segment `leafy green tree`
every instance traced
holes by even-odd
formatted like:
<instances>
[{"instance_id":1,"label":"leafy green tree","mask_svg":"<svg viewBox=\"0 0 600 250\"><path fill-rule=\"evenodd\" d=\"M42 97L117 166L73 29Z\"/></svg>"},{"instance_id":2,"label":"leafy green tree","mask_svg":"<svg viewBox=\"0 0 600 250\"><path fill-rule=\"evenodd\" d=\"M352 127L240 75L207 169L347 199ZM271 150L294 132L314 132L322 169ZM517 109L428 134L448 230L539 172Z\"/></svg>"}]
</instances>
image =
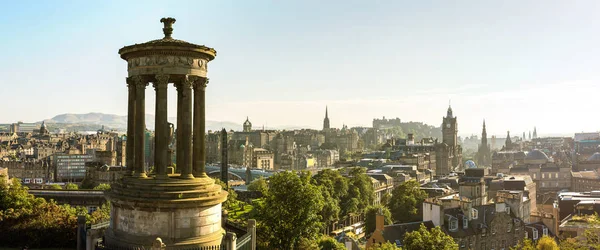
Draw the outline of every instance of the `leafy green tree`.
<instances>
[{"instance_id":1,"label":"leafy green tree","mask_svg":"<svg viewBox=\"0 0 600 250\"><path fill-rule=\"evenodd\" d=\"M262 232L262 238L267 241L266 247L270 249L293 249L298 247L301 239L305 239L310 240L315 239L322 226L319 212L323 207L323 200L320 189L311 183L310 178L310 174L304 174L298 175L294 172L281 172L270 177L268 194L264 198L264 203L258 203L256 208L259 222L259 231Z\"/></svg>"},{"instance_id":2,"label":"leafy green tree","mask_svg":"<svg viewBox=\"0 0 600 250\"><path fill-rule=\"evenodd\" d=\"M381 205L375 205L373 206L369 206L365 211L365 231L366 235L369 235L375 231L376 227L376 218L377 214L381 211L381 212L384 217L384 224L388 225L393 223L391 214L388 208Z\"/></svg>"},{"instance_id":3,"label":"leafy green tree","mask_svg":"<svg viewBox=\"0 0 600 250\"><path fill-rule=\"evenodd\" d=\"M342 214L347 215L351 213L361 213L369 205L373 204L374 198L374 191L371 179L366 173L366 168L355 167L357 168L351 168L349 172L350 177L348 181L348 193L346 197L342 198L341 208L342 210Z\"/></svg>"},{"instance_id":4,"label":"leafy green tree","mask_svg":"<svg viewBox=\"0 0 600 250\"><path fill-rule=\"evenodd\" d=\"M441 230L439 226L429 230L421 223L419 230L414 231L406 233L403 241L405 250L427 250L431 249L446 250L459 250L458 245L451 236L446 234Z\"/></svg>"},{"instance_id":5,"label":"leafy green tree","mask_svg":"<svg viewBox=\"0 0 600 250\"><path fill-rule=\"evenodd\" d=\"M342 176L337 170L326 169L321 171L312 178L312 182L320 188L323 196L324 206L320 213L323 222L328 225L339 220L342 212L340 206L342 198L347 195L348 189L348 179Z\"/></svg>"},{"instance_id":6,"label":"leafy green tree","mask_svg":"<svg viewBox=\"0 0 600 250\"><path fill-rule=\"evenodd\" d=\"M324 235L319 239L318 244L318 246L320 250L345 250L346 248L344 244L339 242L332 237Z\"/></svg>"},{"instance_id":7,"label":"leafy green tree","mask_svg":"<svg viewBox=\"0 0 600 250\"><path fill-rule=\"evenodd\" d=\"M98 185L93 188L95 190L110 190L111 188L110 184L104 183L102 183Z\"/></svg>"},{"instance_id":8,"label":"leafy green tree","mask_svg":"<svg viewBox=\"0 0 600 250\"><path fill-rule=\"evenodd\" d=\"M389 242L385 242L385 243L376 244L368 248L367 250L401 250L402 248L396 246L396 245Z\"/></svg>"},{"instance_id":9,"label":"leafy green tree","mask_svg":"<svg viewBox=\"0 0 600 250\"><path fill-rule=\"evenodd\" d=\"M581 242L574 238L565 238L567 239L563 239L560 241L559 248L562 250L587 250L591 249L589 247L585 247L583 242Z\"/></svg>"},{"instance_id":10,"label":"leafy green tree","mask_svg":"<svg viewBox=\"0 0 600 250\"><path fill-rule=\"evenodd\" d=\"M391 199L391 194L387 192L385 192L381 197L380 204L382 204L382 205L387 207L389 203L389 202Z\"/></svg>"},{"instance_id":11,"label":"leafy green tree","mask_svg":"<svg viewBox=\"0 0 600 250\"><path fill-rule=\"evenodd\" d=\"M228 187L227 186L226 184L219 179L213 178L215 180L215 184L221 185L222 189L228 192L228 196L226 201L222 204L226 208L231 208L239 202L237 199L237 193L232 188Z\"/></svg>"},{"instance_id":12,"label":"leafy green tree","mask_svg":"<svg viewBox=\"0 0 600 250\"><path fill-rule=\"evenodd\" d=\"M392 196L389 203L389 207L393 217L394 221L401 223L413 222L422 220L422 204L427 195L425 191L421 190L418 182L414 180L409 180L396 187L392 192Z\"/></svg>"},{"instance_id":13,"label":"leafy green tree","mask_svg":"<svg viewBox=\"0 0 600 250\"><path fill-rule=\"evenodd\" d=\"M535 245L530 239L526 238L519 242L515 248L509 248L512 250L536 250L536 246Z\"/></svg>"},{"instance_id":14,"label":"leafy green tree","mask_svg":"<svg viewBox=\"0 0 600 250\"><path fill-rule=\"evenodd\" d=\"M79 188L77 184L73 183L68 183L65 185L65 189L70 190L78 190Z\"/></svg>"},{"instance_id":15,"label":"leafy green tree","mask_svg":"<svg viewBox=\"0 0 600 250\"><path fill-rule=\"evenodd\" d=\"M90 214L87 219L87 223L91 225L103 222L109 219L110 217L110 202L104 203L101 207Z\"/></svg>"},{"instance_id":16,"label":"leafy green tree","mask_svg":"<svg viewBox=\"0 0 600 250\"><path fill-rule=\"evenodd\" d=\"M536 246L537 250L560 250L560 249L554 239L548 236L543 236L543 237L539 239Z\"/></svg>"},{"instance_id":17,"label":"leafy green tree","mask_svg":"<svg viewBox=\"0 0 600 250\"><path fill-rule=\"evenodd\" d=\"M3 246L15 247L20 246L27 245L31 247L66 247L71 248L76 246L75 236L77 224L77 209L71 207L67 205L58 205L53 201L47 202L41 198L36 198L27 192L27 187L22 186L20 180L13 179L10 186L6 185L0 185L0 233L0 240Z\"/></svg>"},{"instance_id":18,"label":"leafy green tree","mask_svg":"<svg viewBox=\"0 0 600 250\"><path fill-rule=\"evenodd\" d=\"M250 191L256 191L260 192L264 197L268 191L268 184L265 178L261 176L250 183L247 188Z\"/></svg>"},{"instance_id":19,"label":"leafy green tree","mask_svg":"<svg viewBox=\"0 0 600 250\"><path fill-rule=\"evenodd\" d=\"M58 190L63 189L61 188L63 187L58 184L52 184L48 186L50 188L48 189L53 189Z\"/></svg>"}]
</instances>

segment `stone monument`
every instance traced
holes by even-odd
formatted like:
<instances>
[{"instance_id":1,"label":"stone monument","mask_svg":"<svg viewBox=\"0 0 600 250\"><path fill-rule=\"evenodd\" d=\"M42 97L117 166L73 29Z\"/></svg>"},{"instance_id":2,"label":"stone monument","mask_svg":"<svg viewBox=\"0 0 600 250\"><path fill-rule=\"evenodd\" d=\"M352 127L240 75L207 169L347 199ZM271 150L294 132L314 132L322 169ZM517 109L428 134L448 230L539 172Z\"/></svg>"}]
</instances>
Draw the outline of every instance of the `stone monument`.
<instances>
[{"instance_id":1,"label":"stone monument","mask_svg":"<svg viewBox=\"0 0 600 250\"><path fill-rule=\"evenodd\" d=\"M106 197L111 203L111 216L110 225L105 234L105 246L110 249L130 249L151 248L159 237L167 249L205 249L220 245L225 232L221 225L221 205L227 198L228 194L205 173L205 89L208 82L207 73L207 63L215 58L217 52L212 48L194 44L172 38L174 18L162 18L164 38L124 47L119 50L120 57L128 63L128 117L126 175L114 184ZM156 94L155 121L155 173L147 173L144 167L145 90L151 82ZM171 174L166 171L170 162L168 158L170 129L167 119L167 88L172 83L177 88L176 167L181 174Z\"/></svg>"}]
</instances>

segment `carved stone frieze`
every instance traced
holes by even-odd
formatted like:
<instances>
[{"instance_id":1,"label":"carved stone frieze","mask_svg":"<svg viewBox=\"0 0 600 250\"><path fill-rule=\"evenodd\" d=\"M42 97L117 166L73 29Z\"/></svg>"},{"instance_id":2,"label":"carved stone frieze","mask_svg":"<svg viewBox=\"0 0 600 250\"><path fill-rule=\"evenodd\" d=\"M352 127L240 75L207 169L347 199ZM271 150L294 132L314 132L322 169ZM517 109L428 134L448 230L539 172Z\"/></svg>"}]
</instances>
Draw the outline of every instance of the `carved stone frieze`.
<instances>
[{"instance_id":1,"label":"carved stone frieze","mask_svg":"<svg viewBox=\"0 0 600 250\"><path fill-rule=\"evenodd\" d=\"M207 70L207 60L183 56L161 55L155 55L153 56L148 56L132 58L128 60L128 69L140 67L173 66L190 68L195 69Z\"/></svg>"}]
</instances>

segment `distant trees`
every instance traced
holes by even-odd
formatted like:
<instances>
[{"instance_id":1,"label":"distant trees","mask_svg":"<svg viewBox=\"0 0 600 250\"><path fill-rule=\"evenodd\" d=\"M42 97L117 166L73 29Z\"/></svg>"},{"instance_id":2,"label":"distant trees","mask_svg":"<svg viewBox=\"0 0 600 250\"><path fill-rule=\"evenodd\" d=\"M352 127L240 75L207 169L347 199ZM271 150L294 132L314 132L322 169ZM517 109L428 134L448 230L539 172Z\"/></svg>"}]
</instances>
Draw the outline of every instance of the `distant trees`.
<instances>
[{"instance_id":1,"label":"distant trees","mask_svg":"<svg viewBox=\"0 0 600 250\"><path fill-rule=\"evenodd\" d=\"M78 190L79 188L79 186L77 184L73 183L68 183L65 185L65 189L70 190Z\"/></svg>"},{"instance_id":2,"label":"distant trees","mask_svg":"<svg viewBox=\"0 0 600 250\"><path fill-rule=\"evenodd\" d=\"M95 190L110 190L111 188L110 184L104 183L102 183L98 185L93 188Z\"/></svg>"},{"instance_id":3,"label":"distant trees","mask_svg":"<svg viewBox=\"0 0 600 250\"><path fill-rule=\"evenodd\" d=\"M425 191L421 190L418 182L414 180L410 180L401 184L394 189L388 205L392 214L394 221L400 223L413 222L422 220L422 204L427 195Z\"/></svg>"},{"instance_id":4,"label":"distant trees","mask_svg":"<svg viewBox=\"0 0 600 250\"><path fill-rule=\"evenodd\" d=\"M394 244L389 242L385 242L385 243L376 244L368 248L367 250L400 250L403 248L398 247Z\"/></svg>"},{"instance_id":5,"label":"distant trees","mask_svg":"<svg viewBox=\"0 0 600 250\"><path fill-rule=\"evenodd\" d=\"M404 249L409 250L428 250L432 249L443 250L457 250L459 249L458 245L451 236L446 234L438 227L433 228L429 231L422 223L418 230L406 233L403 241Z\"/></svg>"}]
</instances>

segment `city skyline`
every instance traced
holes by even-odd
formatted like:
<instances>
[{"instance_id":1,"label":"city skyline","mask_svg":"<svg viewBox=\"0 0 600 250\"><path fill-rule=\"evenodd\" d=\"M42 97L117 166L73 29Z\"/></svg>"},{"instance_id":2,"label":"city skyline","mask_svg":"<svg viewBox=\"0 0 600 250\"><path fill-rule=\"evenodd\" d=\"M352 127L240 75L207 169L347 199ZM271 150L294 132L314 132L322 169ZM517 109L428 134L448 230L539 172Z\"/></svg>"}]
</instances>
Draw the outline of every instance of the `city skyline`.
<instances>
[{"instance_id":1,"label":"city skyline","mask_svg":"<svg viewBox=\"0 0 600 250\"><path fill-rule=\"evenodd\" d=\"M594 124L600 122L583 107L597 106L600 101L587 96L600 90L596 83L600 78L594 67L600 64L600 53L595 46L599 39L600 21L595 15L600 8L597 3L589 1L577 6L558 1L530 2L511 5L504 3L437 3L433 10L430 3L388 2L376 5L362 2L296 3L252 2L210 2L169 5L156 1L141 5L137 2L55 3L7 3L7 15L0 17L0 26L10 34L4 41L5 48L0 68L13 94L4 97L5 103L19 103L2 113L2 122L39 121L58 114L98 112L122 115L126 113L125 63L114 54L124 44L138 43L162 37L162 30L155 16L176 16L180 21L175 26L173 37L217 48L218 57L211 65L211 80L207 94L207 120L240 122L248 115L256 126L291 126L320 128L327 105L332 127L351 126L370 126L372 119L384 116L439 126L450 99L459 124L460 135L481 134L481 121L486 120L489 135L505 135L507 130L517 136L537 126L540 134L566 134L598 130ZM175 91L171 85L169 96L169 117L175 114ZM147 107L154 107L154 89L147 88ZM568 98L575 98L580 102L563 102ZM195 20L201 28L193 26Z\"/></svg>"}]
</instances>

